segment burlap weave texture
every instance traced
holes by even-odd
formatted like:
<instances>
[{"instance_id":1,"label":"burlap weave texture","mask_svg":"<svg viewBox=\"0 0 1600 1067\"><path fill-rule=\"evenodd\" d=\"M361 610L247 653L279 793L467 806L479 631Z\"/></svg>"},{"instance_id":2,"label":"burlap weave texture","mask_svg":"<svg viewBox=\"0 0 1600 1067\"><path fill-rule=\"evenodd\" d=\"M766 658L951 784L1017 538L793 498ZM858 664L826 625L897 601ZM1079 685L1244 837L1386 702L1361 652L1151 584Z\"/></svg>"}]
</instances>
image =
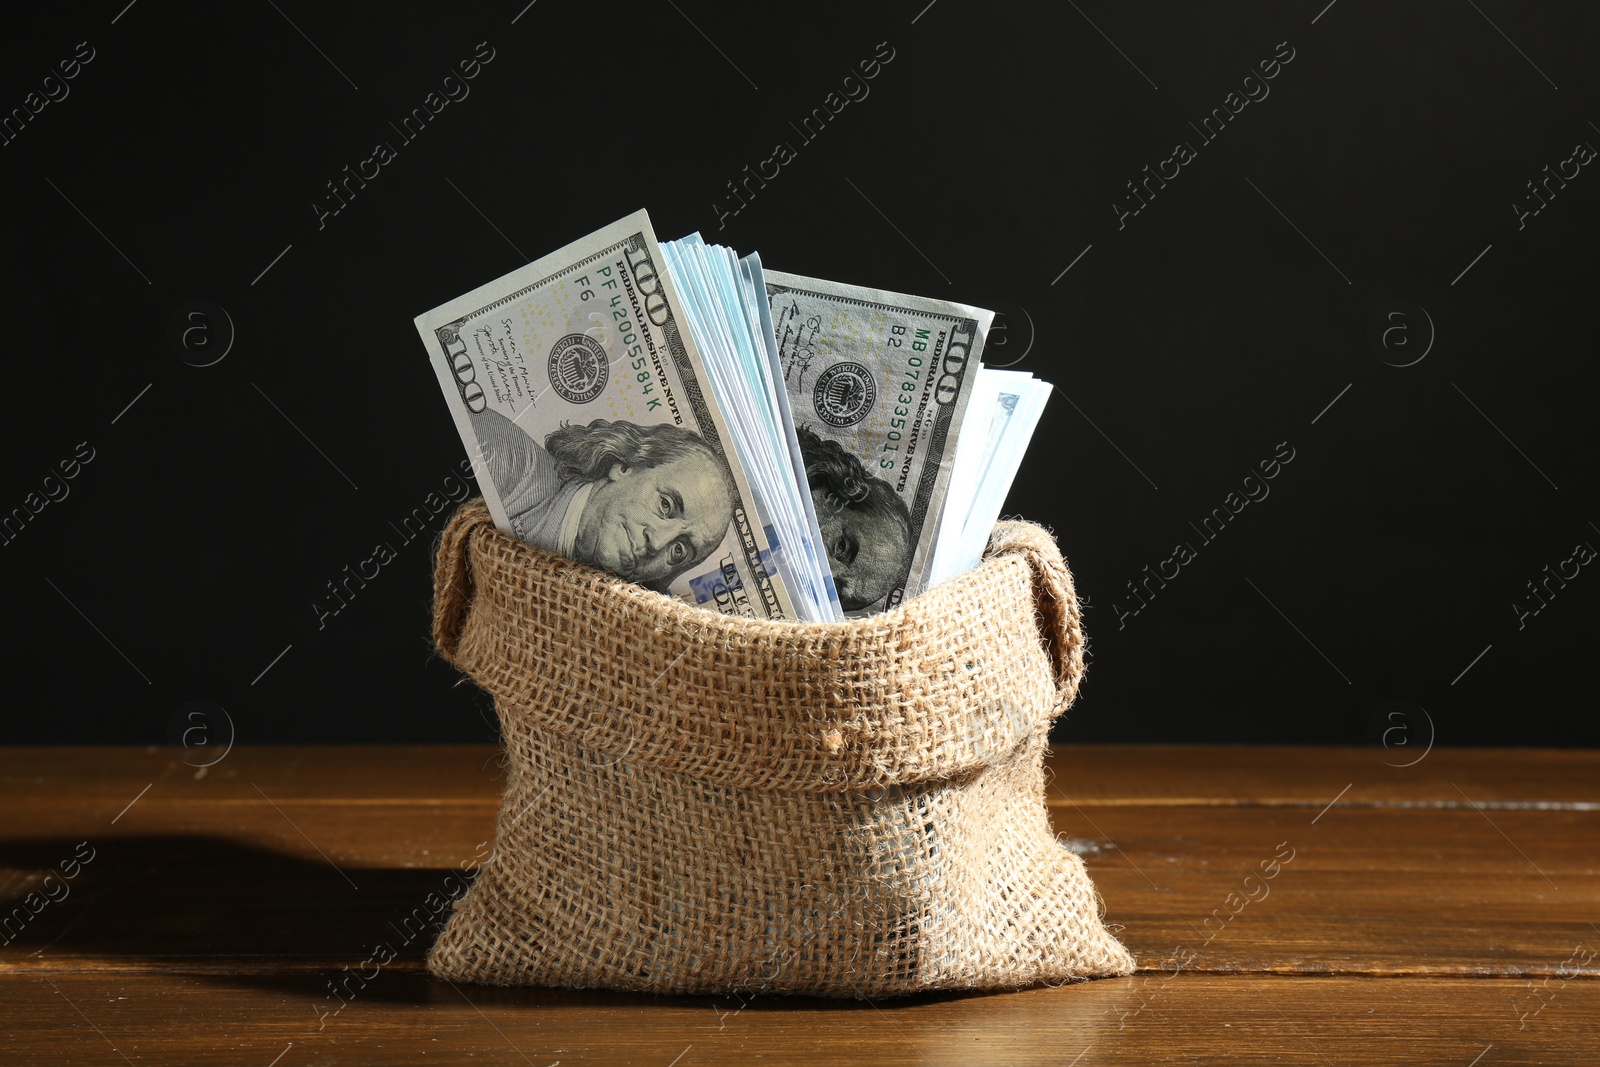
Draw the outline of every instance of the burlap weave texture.
<instances>
[{"instance_id":1,"label":"burlap weave texture","mask_svg":"<svg viewBox=\"0 0 1600 1067\"><path fill-rule=\"evenodd\" d=\"M427 956L430 972L452 980L678 993L785 992L872 998L932 989L1001 988L1131 972L1132 959L1101 922L1098 898L1081 861L1055 841L1046 812L1043 761L1050 722L1073 700L1083 669L1083 639L1071 577L1050 534L1031 523L1001 523L982 565L890 611L843 623L805 624L737 619L680 602L506 537L477 500L459 510L441 536L435 570L434 637L441 654L493 696L506 747L507 775L492 854Z\"/></svg>"}]
</instances>

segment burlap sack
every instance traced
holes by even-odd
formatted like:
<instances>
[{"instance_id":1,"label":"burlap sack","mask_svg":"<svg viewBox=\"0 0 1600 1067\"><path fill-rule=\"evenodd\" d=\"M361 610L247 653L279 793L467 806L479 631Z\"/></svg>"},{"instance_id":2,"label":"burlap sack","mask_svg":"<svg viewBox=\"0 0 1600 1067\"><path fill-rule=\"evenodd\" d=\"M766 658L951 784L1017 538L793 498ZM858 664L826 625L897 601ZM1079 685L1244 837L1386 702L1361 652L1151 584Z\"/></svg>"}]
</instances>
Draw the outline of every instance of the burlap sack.
<instances>
[{"instance_id":1,"label":"burlap sack","mask_svg":"<svg viewBox=\"0 0 1600 1067\"><path fill-rule=\"evenodd\" d=\"M998 525L984 564L886 613L833 625L729 619L500 535L480 500L459 510L442 535L436 563L434 637L441 654L494 696L509 764L493 853L443 929L426 962L432 974L452 980L680 993L764 991L874 998L931 989L998 988L1129 973L1134 962L1101 922L1098 897L1080 860L1055 840L1048 820L1042 762L1050 722L1074 697L1083 668L1083 640L1071 577L1047 531L1025 522Z\"/></svg>"}]
</instances>

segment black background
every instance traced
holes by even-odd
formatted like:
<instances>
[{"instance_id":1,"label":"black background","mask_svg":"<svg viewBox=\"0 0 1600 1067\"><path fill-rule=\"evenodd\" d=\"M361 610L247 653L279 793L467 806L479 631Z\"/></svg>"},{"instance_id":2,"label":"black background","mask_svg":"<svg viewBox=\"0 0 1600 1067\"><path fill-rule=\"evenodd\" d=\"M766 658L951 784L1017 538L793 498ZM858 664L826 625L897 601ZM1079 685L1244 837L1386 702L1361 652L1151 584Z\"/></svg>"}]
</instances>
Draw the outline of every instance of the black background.
<instances>
[{"instance_id":1,"label":"black background","mask_svg":"<svg viewBox=\"0 0 1600 1067\"><path fill-rule=\"evenodd\" d=\"M1600 538L1594 487L1593 239L1600 178L1589 165L1521 228L1512 205L1581 143L1600 144L1592 58L1600 9L1584 4L1435 3L999 4L946 0L787 8L707 3L510 3L348 8L292 0L234 5L117 0L7 16L0 107L10 111L85 40L96 56L0 153L8 327L0 509L9 514L86 440L95 459L0 551L6 593L7 741L165 742L194 707L225 708L241 742L490 740L490 702L429 652L429 548L417 540L321 629L311 602L450 475L464 456L411 318L642 206L664 239L697 229L779 269L980 304L1002 312L990 357L1059 385L1006 510L1053 526L1087 597L1093 669L1058 738L1074 741L1371 742L1397 724L1445 744L1596 744L1591 652L1600 579L1585 568L1533 615L1525 584ZM195 299L224 307L236 336L220 363L169 342L169 321ZM390 129L482 43L495 57L410 145ZM1192 529L1283 442L1295 458L1210 544ZM1210 144L1192 129L1283 43L1295 56ZM883 43L894 57L810 144L792 130ZM381 139L399 156L320 229L312 204ZM1199 155L1120 228L1114 205L1181 140ZM799 154L734 216L713 207L782 140ZM1126 588L1181 542L1199 551L1141 610Z\"/></svg>"}]
</instances>

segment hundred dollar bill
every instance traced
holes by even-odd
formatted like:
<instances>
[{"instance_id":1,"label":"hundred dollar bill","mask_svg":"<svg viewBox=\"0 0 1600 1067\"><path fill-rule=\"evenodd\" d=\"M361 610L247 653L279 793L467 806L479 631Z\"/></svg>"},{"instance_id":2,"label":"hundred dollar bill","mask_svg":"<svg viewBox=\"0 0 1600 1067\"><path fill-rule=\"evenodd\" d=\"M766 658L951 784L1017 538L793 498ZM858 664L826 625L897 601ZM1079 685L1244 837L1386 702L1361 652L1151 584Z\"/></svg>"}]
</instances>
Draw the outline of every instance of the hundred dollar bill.
<instances>
[{"instance_id":1,"label":"hundred dollar bill","mask_svg":"<svg viewBox=\"0 0 1600 1067\"><path fill-rule=\"evenodd\" d=\"M771 566L772 536L755 521L749 477L730 446L729 427L708 389L702 359L683 321L680 302L646 213L641 211L416 318L416 323L498 529L511 536L726 614L763 618L794 618L789 590Z\"/></svg>"},{"instance_id":2,"label":"hundred dollar bill","mask_svg":"<svg viewBox=\"0 0 1600 1067\"><path fill-rule=\"evenodd\" d=\"M957 446L993 312L965 305L767 271L765 279L780 361L820 530L842 606L852 617L889 608L925 589Z\"/></svg>"}]
</instances>

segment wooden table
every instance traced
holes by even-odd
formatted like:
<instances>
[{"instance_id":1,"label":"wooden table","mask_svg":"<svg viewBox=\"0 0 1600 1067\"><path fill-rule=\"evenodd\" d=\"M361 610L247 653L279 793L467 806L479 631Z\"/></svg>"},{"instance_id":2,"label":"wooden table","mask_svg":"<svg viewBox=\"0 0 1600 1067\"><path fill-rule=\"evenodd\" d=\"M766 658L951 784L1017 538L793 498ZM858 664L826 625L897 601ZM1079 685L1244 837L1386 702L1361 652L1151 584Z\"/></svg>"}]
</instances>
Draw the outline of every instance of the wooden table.
<instances>
[{"instance_id":1,"label":"wooden table","mask_svg":"<svg viewBox=\"0 0 1600 1067\"><path fill-rule=\"evenodd\" d=\"M821 1062L1051 1064L1254 1063L1479 1065L1600 1063L1600 876L1600 753L1522 750L1434 750L1410 768L1390 749L1191 747L1062 747L1052 756L1054 825L1082 853L1142 972L1134 977L1003 994L921 996L872 1004L775 998L665 998L605 993L453 986L425 976L421 939L405 945L395 924L456 869L486 852L497 800L498 751L480 747L240 747L201 770L176 749L0 748L0 894L12 919L0 951L0 1063L277 1065L369 1063L672 1064ZM329 984L370 957L378 941L401 950L348 1004L329 994Z\"/></svg>"}]
</instances>

